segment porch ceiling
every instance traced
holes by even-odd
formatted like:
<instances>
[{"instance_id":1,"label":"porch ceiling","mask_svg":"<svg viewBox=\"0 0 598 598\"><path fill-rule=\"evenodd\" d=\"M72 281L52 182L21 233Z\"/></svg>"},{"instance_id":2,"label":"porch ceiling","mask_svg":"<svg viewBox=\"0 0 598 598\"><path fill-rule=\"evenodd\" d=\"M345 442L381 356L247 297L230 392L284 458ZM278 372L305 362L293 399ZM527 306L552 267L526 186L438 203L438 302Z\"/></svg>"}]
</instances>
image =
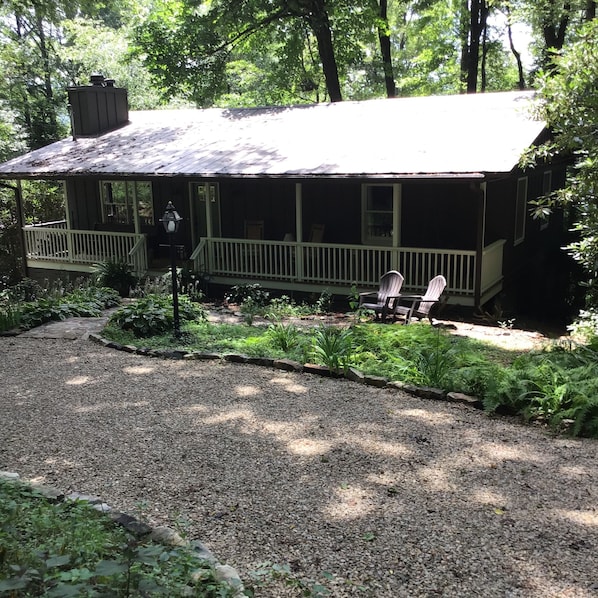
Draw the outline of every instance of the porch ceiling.
<instances>
[{"instance_id":1,"label":"porch ceiling","mask_svg":"<svg viewBox=\"0 0 598 598\"><path fill-rule=\"evenodd\" d=\"M478 176L482 173L510 172L517 164L522 152L544 131L545 125L529 116L531 92L500 93L374 100L288 107L131 112L129 125L98 137L63 140L0 165L0 178L33 178L77 176L186 176L201 177L224 176L358 176L377 177Z\"/></svg>"}]
</instances>

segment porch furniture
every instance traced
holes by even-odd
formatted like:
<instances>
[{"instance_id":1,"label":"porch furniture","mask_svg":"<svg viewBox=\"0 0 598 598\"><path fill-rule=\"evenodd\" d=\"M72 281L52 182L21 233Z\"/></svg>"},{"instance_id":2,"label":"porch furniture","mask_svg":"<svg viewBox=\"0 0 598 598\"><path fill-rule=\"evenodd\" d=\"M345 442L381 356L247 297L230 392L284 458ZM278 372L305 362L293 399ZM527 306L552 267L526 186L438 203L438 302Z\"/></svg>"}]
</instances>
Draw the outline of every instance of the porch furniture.
<instances>
[{"instance_id":1,"label":"porch furniture","mask_svg":"<svg viewBox=\"0 0 598 598\"><path fill-rule=\"evenodd\" d=\"M252 240L262 240L264 237L264 224L263 220L245 220L245 238Z\"/></svg>"},{"instance_id":2,"label":"porch furniture","mask_svg":"<svg viewBox=\"0 0 598 598\"><path fill-rule=\"evenodd\" d=\"M310 234L309 243L321 243L323 240L325 224L312 224Z\"/></svg>"},{"instance_id":3,"label":"porch furniture","mask_svg":"<svg viewBox=\"0 0 598 598\"><path fill-rule=\"evenodd\" d=\"M386 273L381 277L378 291L359 293L359 306L374 311L377 319L379 315L383 323L386 319L387 315L390 313L394 314L396 301L397 302L404 279L403 275L397 271L391 270Z\"/></svg>"},{"instance_id":4,"label":"porch furniture","mask_svg":"<svg viewBox=\"0 0 598 598\"><path fill-rule=\"evenodd\" d=\"M396 302L394 306L394 315L399 314L405 317L405 324L409 324L413 316L415 316L421 319L427 317L432 323L431 310L434 305L439 302L447 283L444 276L438 275L430 281L424 295L401 295ZM401 305L401 303L407 303L407 305Z\"/></svg>"}]
</instances>

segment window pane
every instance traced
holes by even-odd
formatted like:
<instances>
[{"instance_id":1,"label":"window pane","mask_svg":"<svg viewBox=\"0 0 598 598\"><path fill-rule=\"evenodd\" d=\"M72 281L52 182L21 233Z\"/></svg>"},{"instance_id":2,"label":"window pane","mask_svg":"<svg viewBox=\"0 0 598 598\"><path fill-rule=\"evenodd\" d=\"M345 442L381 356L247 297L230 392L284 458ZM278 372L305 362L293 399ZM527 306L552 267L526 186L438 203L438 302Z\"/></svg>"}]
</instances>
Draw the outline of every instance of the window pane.
<instances>
[{"instance_id":1,"label":"window pane","mask_svg":"<svg viewBox=\"0 0 598 598\"><path fill-rule=\"evenodd\" d=\"M393 208L393 186L370 186L367 190L367 211L383 211L392 212Z\"/></svg>"},{"instance_id":2,"label":"window pane","mask_svg":"<svg viewBox=\"0 0 598 598\"><path fill-rule=\"evenodd\" d=\"M153 205L152 196L152 190L151 183L147 182L135 182L136 188L137 200L140 218L142 225L153 225L154 223Z\"/></svg>"}]
</instances>

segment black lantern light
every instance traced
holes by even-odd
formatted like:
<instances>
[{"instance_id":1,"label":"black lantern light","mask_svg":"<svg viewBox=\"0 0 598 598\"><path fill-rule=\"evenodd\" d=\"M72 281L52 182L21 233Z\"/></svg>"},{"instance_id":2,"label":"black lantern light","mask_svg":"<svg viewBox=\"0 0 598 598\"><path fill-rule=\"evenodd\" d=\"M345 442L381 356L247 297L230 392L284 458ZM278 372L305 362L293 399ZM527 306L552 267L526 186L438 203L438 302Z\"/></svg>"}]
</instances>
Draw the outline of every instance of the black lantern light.
<instances>
[{"instance_id":1,"label":"black lantern light","mask_svg":"<svg viewBox=\"0 0 598 598\"><path fill-rule=\"evenodd\" d=\"M174 236L178 231L182 218L178 213L170 200L167 205L163 216L159 221L163 223L164 228L168 235L170 248L172 286L173 305L174 336L177 340L181 336L178 303L178 288L176 264L176 249L174 241Z\"/></svg>"}]
</instances>

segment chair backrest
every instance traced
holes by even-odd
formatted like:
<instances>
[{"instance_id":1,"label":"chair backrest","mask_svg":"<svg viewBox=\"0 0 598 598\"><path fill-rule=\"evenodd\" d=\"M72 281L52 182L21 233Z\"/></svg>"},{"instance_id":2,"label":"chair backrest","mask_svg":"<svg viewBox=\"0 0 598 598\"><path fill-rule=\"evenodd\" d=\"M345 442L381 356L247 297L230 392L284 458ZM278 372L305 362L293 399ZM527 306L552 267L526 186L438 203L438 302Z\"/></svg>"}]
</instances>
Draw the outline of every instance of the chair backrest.
<instances>
[{"instance_id":1,"label":"chair backrest","mask_svg":"<svg viewBox=\"0 0 598 598\"><path fill-rule=\"evenodd\" d=\"M325 228L325 224L312 224L311 229L309 242L316 243L322 243Z\"/></svg>"},{"instance_id":2,"label":"chair backrest","mask_svg":"<svg viewBox=\"0 0 598 598\"><path fill-rule=\"evenodd\" d=\"M245 221L245 238L253 240L260 240L264 238L264 223L261 219L260 221Z\"/></svg>"},{"instance_id":3,"label":"chair backrest","mask_svg":"<svg viewBox=\"0 0 598 598\"><path fill-rule=\"evenodd\" d=\"M447 284L445 277L441 275L438 275L429 282L426 292L422 297L422 301L415 311L419 315L427 316L433 306L439 299Z\"/></svg>"},{"instance_id":4,"label":"chair backrest","mask_svg":"<svg viewBox=\"0 0 598 598\"><path fill-rule=\"evenodd\" d=\"M399 295L404 279L404 277L396 270L386 272L381 278L378 293L378 303L385 303L387 296L395 296Z\"/></svg>"}]
</instances>

